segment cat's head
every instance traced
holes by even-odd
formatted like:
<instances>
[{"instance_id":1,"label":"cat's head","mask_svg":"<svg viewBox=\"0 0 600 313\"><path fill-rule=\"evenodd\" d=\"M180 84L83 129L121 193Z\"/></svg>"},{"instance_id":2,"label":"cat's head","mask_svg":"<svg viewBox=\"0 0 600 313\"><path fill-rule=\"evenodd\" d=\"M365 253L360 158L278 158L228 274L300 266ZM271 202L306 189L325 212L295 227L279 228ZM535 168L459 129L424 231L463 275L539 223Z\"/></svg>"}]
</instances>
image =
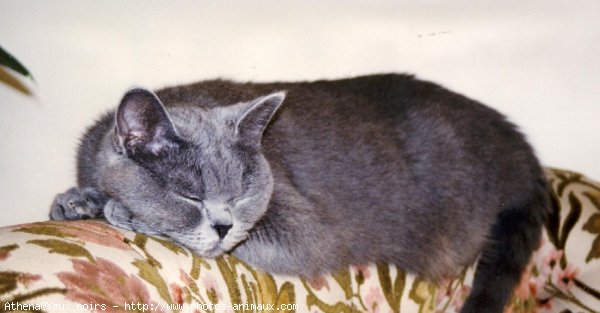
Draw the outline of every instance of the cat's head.
<instances>
[{"instance_id":1,"label":"cat's head","mask_svg":"<svg viewBox=\"0 0 600 313\"><path fill-rule=\"evenodd\" d=\"M212 257L228 251L247 238L249 230L258 222L265 213L273 190L273 178L269 164L261 152L261 140L266 127L285 97L285 92L278 92L245 102L206 109L193 106L169 106L168 111L156 95L144 89L133 89L125 95L116 113L114 138L116 147L122 158L126 158L137 171L135 180L137 185L120 198L131 212L131 223L135 223L135 229L143 232L158 233L168 236L203 256ZM120 219L107 216L108 220L118 225ZM153 190L152 195L145 192L137 194L135 190Z\"/></svg>"}]
</instances>

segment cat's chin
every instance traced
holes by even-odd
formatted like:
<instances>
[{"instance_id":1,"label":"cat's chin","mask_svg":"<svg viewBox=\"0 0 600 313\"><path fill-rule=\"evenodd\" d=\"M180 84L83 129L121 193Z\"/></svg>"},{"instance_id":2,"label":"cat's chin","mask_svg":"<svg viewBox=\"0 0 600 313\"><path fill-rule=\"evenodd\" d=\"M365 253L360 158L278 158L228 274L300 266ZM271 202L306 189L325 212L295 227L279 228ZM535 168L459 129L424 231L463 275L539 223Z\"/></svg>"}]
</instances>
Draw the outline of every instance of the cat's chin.
<instances>
[{"instance_id":1,"label":"cat's chin","mask_svg":"<svg viewBox=\"0 0 600 313\"><path fill-rule=\"evenodd\" d=\"M228 253L235 249L239 245L243 243L247 238L247 236L242 236L242 238L225 238L216 242L212 248L201 251L199 249L192 247L187 247L195 253L203 257L210 258L215 258Z\"/></svg>"},{"instance_id":2,"label":"cat's chin","mask_svg":"<svg viewBox=\"0 0 600 313\"><path fill-rule=\"evenodd\" d=\"M184 245L188 248L193 252L198 255L202 257L209 258L215 258L220 256L223 254L227 253L227 250L222 247L222 243L221 241L218 243L213 247L212 248L206 249L201 250L194 247L191 247L187 245Z\"/></svg>"}]
</instances>

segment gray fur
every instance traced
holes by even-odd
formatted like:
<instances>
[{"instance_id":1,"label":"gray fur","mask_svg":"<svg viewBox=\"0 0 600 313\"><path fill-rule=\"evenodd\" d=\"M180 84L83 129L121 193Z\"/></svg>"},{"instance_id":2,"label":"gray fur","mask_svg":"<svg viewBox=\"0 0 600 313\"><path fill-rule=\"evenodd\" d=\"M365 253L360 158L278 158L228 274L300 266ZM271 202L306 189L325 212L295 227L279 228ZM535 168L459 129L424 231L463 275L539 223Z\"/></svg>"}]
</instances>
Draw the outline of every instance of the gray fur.
<instances>
[{"instance_id":1,"label":"gray fur","mask_svg":"<svg viewBox=\"0 0 600 313\"><path fill-rule=\"evenodd\" d=\"M107 199L102 215L112 224L141 232L164 235L208 258L229 252L260 268L271 272L309 276L354 264L388 262L433 281L453 276L484 252L480 272L490 272L501 259L491 244L506 242L526 261L536 244L547 207L546 185L541 169L530 147L515 127L496 111L434 84L417 80L410 76L390 74L340 80L299 83L239 83L217 80L160 90L155 94L138 88L127 93L116 113L107 114L85 133L79 152L79 187L97 190ZM499 284L501 295L495 303L488 302L489 313L500 309L525 264L517 264L510 274L511 280ZM55 219L73 219L63 197L54 202L51 215ZM502 221L515 226L517 238L500 237ZM525 216L527 226L512 222L515 216ZM470 300L470 312L476 312L483 306ZM484 287L476 299L482 300L490 291Z\"/></svg>"}]
</instances>

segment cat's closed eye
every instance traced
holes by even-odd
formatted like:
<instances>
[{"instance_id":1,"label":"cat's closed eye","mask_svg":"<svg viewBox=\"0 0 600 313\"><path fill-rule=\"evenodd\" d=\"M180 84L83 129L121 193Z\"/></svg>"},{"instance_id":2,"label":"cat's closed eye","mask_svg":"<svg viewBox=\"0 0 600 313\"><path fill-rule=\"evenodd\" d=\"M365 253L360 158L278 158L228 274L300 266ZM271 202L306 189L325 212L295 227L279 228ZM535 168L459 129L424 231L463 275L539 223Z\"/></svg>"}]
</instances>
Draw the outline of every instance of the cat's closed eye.
<instances>
[{"instance_id":1,"label":"cat's closed eye","mask_svg":"<svg viewBox=\"0 0 600 313\"><path fill-rule=\"evenodd\" d=\"M190 194L178 194L178 196L186 201L196 205L202 203L203 199L198 196Z\"/></svg>"},{"instance_id":2,"label":"cat's closed eye","mask_svg":"<svg viewBox=\"0 0 600 313\"><path fill-rule=\"evenodd\" d=\"M187 198L193 201L201 202L203 200L200 197L196 196L187 196Z\"/></svg>"}]
</instances>

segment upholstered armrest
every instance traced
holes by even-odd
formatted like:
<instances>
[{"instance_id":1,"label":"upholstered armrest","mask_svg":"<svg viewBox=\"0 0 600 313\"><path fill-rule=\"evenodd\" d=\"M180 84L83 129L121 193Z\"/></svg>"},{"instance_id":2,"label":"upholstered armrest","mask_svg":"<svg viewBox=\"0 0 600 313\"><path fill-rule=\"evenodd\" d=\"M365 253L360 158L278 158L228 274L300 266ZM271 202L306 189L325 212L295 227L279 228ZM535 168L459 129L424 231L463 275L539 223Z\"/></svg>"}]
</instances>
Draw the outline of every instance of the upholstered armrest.
<instances>
[{"instance_id":1,"label":"upholstered armrest","mask_svg":"<svg viewBox=\"0 0 600 313\"><path fill-rule=\"evenodd\" d=\"M286 312L455 312L468 293L474 269L468 267L460 277L436 287L387 264L352 266L338 273L309 279L264 273L231 256L214 259L204 259L194 255L188 250L165 240L114 228L100 221L55 222L51 221L0 228L0 311L19 311L78 312L82 311L111 312L142 311L183 312ZM547 173L562 209L552 217L542 246L533 259L529 269L514 294L510 309L514 312L533 312L535 308L561 313L566 307L575 312L600 312L600 186L582 176L565 171L551 170Z\"/></svg>"}]
</instances>

